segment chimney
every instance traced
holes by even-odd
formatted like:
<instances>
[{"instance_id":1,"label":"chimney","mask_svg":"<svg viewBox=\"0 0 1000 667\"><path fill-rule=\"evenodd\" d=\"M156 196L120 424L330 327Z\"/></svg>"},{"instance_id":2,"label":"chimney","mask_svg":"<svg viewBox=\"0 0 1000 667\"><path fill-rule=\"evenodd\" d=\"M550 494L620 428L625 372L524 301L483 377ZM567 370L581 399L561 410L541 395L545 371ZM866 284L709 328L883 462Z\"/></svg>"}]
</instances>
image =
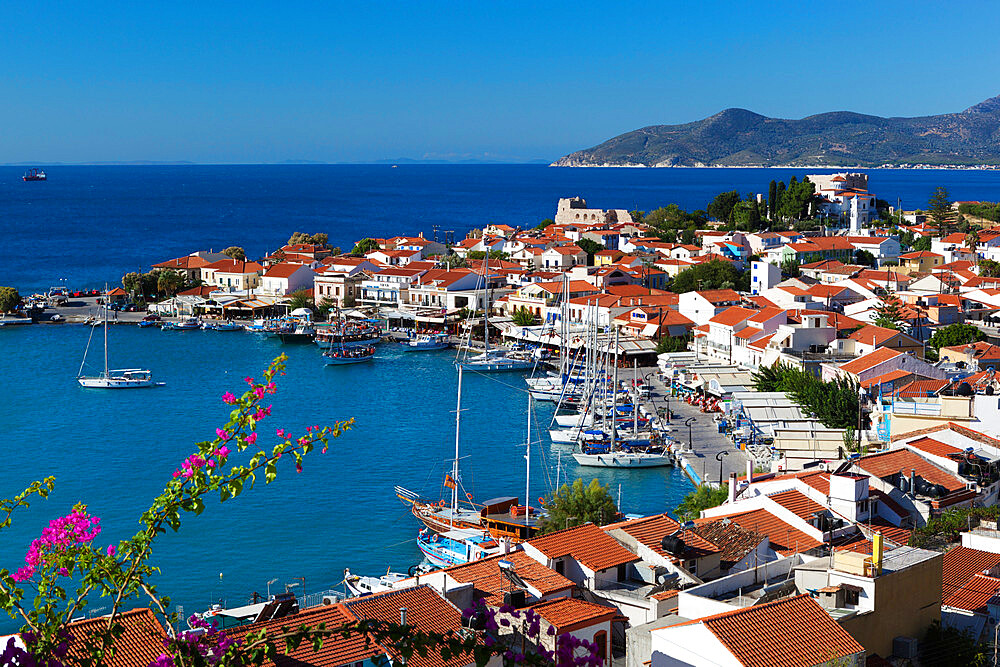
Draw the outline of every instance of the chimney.
<instances>
[{"instance_id":1,"label":"chimney","mask_svg":"<svg viewBox=\"0 0 1000 667\"><path fill-rule=\"evenodd\" d=\"M747 473L746 475L748 484L752 483L753 479L754 461L753 459L748 459L747 464Z\"/></svg>"},{"instance_id":2,"label":"chimney","mask_svg":"<svg viewBox=\"0 0 1000 667\"><path fill-rule=\"evenodd\" d=\"M910 479L909 490L911 495L916 496L915 479L916 476L914 468L911 468L910 475Z\"/></svg>"},{"instance_id":3,"label":"chimney","mask_svg":"<svg viewBox=\"0 0 1000 667\"><path fill-rule=\"evenodd\" d=\"M400 607L399 611L400 613L400 626L407 626L407 607Z\"/></svg>"},{"instance_id":4,"label":"chimney","mask_svg":"<svg viewBox=\"0 0 1000 667\"><path fill-rule=\"evenodd\" d=\"M735 501L737 477L735 472L730 473L729 482L728 495L727 502L732 503Z\"/></svg>"}]
</instances>

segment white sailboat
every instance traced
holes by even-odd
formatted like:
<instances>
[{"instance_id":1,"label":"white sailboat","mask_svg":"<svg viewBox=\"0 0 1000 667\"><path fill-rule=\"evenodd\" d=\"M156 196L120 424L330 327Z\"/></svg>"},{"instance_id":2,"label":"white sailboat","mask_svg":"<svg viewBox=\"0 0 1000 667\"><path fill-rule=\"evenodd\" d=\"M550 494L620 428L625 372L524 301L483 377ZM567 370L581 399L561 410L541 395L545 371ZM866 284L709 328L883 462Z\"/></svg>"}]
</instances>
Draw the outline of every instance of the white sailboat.
<instances>
[{"instance_id":1,"label":"white sailboat","mask_svg":"<svg viewBox=\"0 0 1000 667\"><path fill-rule=\"evenodd\" d=\"M84 376L83 372L93 335L93 327L89 339L83 360L78 373L77 380L81 387L88 388L115 389L140 388L161 386L166 383L153 381L151 371L143 369L117 369L113 370L109 368L107 298L105 298L104 313L104 367L102 372L95 376Z\"/></svg>"},{"instance_id":2,"label":"white sailboat","mask_svg":"<svg viewBox=\"0 0 1000 667\"><path fill-rule=\"evenodd\" d=\"M490 349L489 340L489 312L490 308L488 254L484 265L485 269L483 278L484 282L485 305L484 310L484 342L485 348L483 353L473 356L468 355L469 348L467 343L465 358L455 363L467 371L484 372L520 371L531 370L536 366L535 360L529 357L523 358L510 356L506 351L498 349ZM472 331L470 327L470 340Z\"/></svg>"}]
</instances>

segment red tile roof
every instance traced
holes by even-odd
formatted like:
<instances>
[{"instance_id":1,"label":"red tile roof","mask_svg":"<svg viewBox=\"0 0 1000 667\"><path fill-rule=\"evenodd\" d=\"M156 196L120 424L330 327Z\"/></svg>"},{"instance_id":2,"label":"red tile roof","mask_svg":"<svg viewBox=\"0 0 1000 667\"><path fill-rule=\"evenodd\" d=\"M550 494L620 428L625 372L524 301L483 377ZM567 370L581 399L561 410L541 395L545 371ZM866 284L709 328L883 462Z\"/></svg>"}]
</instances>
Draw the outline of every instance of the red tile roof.
<instances>
[{"instance_id":1,"label":"red tile roof","mask_svg":"<svg viewBox=\"0 0 1000 667\"><path fill-rule=\"evenodd\" d=\"M503 602L503 593L509 586L497 563L502 560L512 563L515 571L521 579L544 596L570 589L574 586L573 582L562 575L536 561L522 551L499 555L444 569L454 580L464 583L472 583L488 605L500 606Z\"/></svg>"},{"instance_id":2,"label":"red tile roof","mask_svg":"<svg viewBox=\"0 0 1000 667\"><path fill-rule=\"evenodd\" d=\"M884 479L901 473L905 476L909 476L911 470L927 482L945 487L950 492L966 489L965 482L951 473L939 468L910 450L904 449L899 449L887 452L869 455L857 459L856 464L863 470L873 476Z\"/></svg>"},{"instance_id":3,"label":"red tile roof","mask_svg":"<svg viewBox=\"0 0 1000 667\"><path fill-rule=\"evenodd\" d=\"M948 380L921 379L910 382L895 390L895 396L900 397L923 397L934 396L942 389L950 384Z\"/></svg>"},{"instance_id":4,"label":"red tile roof","mask_svg":"<svg viewBox=\"0 0 1000 667\"><path fill-rule=\"evenodd\" d=\"M823 545L823 543L787 523L764 509L760 509L747 512L712 518L713 521L726 517L746 530L763 534L768 536L771 548L784 555L806 552ZM707 519L696 520L696 525L706 521Z\"/></svg>"},{"instance_id":5,"label":"red tile roof","mask_svg":"<svg viewBox=\"0 0 1000 667\"><path fill-rule=\"evenodd\" d=\"M117 618L123 629L121 634L114 642L115 654L113 658L105 663L109 667L147 667L152 663L164 652L163 641L166 637L165 630L151 610L147 608L132 610L123 613ZM86 641L96 633L103 632L108 622L107 617L98 617L68 624L67 629L71 639L68 649L68 655L76 661L82 661L90 657L86 647Z\"/></svg>"},{"instance_id":6,"label":"red tile roof","mask_svg":"<svg viewBox=\"0 0 1000 667\"><path fill-rule=\"evenodd\" d=\"M910 377L913 373L901 369L897 369L868 379L861 383L861 388L866 388L877 387L884 384L890 384L898 380Z\"/></svg>"},{"instance_id":7,"label":"red tile roof","mask_svg":"<svg viewBox=\"0 0 1000 667\"><path fill-rule=\"evenodd\" d=\"M963 450L959 448L933 439L929 437L925 437L905 443L908 446L916 448L929 454L947 458L950 454L960 454Z\"/></svg>"},{"instance_id":8,"label":"red tile roof","mask_svg":"<svg viewBox=\"0 0 1000 667\"><path fill-rule=\"evenodd\" d=\"M769 496L770 499L793 513L800 518L808 521L813 515L819 512L825 512L825 508L806 496L798 490L793 489L773 494Z\"/></svg>"},{"instance_id":9,"label":"red tile roof","mask_svg":"<svg viewBox=\"0 0 1000 667\"><path fill-rule=\"evenodd\" d=\"M850 335L849 339L868 344L880 346L897 336L904 335L901 331L882 327L874 325L867 325ZM916 344L915 339L912 343Z\"/></svg>"},{"instance_id":10,"label":"red tile roof","mask_svg":"<svg viewBox=\"0 0 1000 667\"><path fill-rule=\"evenodd\" d=\"M717 290L710 290L698 291L697 294L711 303L716 304L727 302L738 302L742 299L736 291L729 289L719 289Z\"/></svg>"},{"instance_id":11,"label":"red tile roof","mask_svg":"<svg viewBox=\"0 0 1000 667\"><path fill-rule=\"evenodd\" d=\"M728 308L709 320L710 323L726 326L734 326L740 323L748 320L755 315L757 311L737 306L733 306Z\"/></svg>"},{"instance_id":12,"label":"red tile roof","mask_svg":"<svg viewBox=\"0 0 1000 667\"><path fill-rule=\"evenodd\" d=\"M942 601L942 605L974 612L985 613L987 609L987 605L1000 591L1000 578L992 577L977 573L964 585Z\"/></svg>"},{"instance_id":13,"label":"red tile roof","mask_svg":"<svg viewBox=\"0 0 1000 667\"><path fill-rule=\"evenodd\" d=\"M627 550L595 524L589 523L531 539L527 543L551 559L570 556L592 571L599 571L640 560L638 556Z\"/></svg>"},{"instance_id":14,"label":"red tile roof","mask_svg":"<svg viewBox=\"0 0 1000 667\"><path fill-rule=\"evenodd\" d=\"M280 263L271 266L264 275L264 277L273 278L285 278L289 277L301 269L308 268L301 264Z\"/></svg>"},{"instance_id":15,"label":"red tile roof","mask_svg":"<svg viewBox=\"0 0 1000 667\"><path fill-rule=\"evenodd\" d=\"M693 531L685 531L681 536L685 544L684 553L679 557L664 550L661 544L663 538L676 532L681 525L665 513L644 518L625 521L605 526L604 530L618 529L627 534L643 545L662 557L676 563L682 560L699 558L719 552L719 548Z\"/></svg>"},{"instance_id":16,"label":"red tile roof","mask_svg":"<svg viewBox=\"0 0 1000 667\"><path fill-rule=\"evenodd\" d=\"M807 667L864 652L864 648L845 631L817 602L806 594L725 612L690 622L704 625L744 667Z\"/></svg>"},{"instance_id":17,"label":"red tile roof","mask_svg":"<svg viewBox=\"0 0 1000 667\"><path fill-rule=\"evenodd\" d=\"M844 371L856 375L870 369L880 364L900 356L904 353L897 350L881 347L868 354L841 365L839 368Z\"/></svg>"},{"instance_id":18,"label":"red tile roof","mask_svg":"<svg viewBox=\"0 0 1000 667\"><path fill-rule=\"evenodd\" d=\"M987 571L991 571L1000 564L1000 554L982 551L961 546L957 546L945 553L942 566L942 599L946 599L961 588L977 574Z\"/></svg>"},{"instance_id":19,"label":"red tile roof","mask_svg":"<svg viewBox=\"0 0 1000 667\"><path fill-rule=\"evenodd\" d=\"M530 606L541 618L556 627L557 633L564 633L603 622L609 621L619 615L617 609L570 597L559 597Z\"/></svg>"},{"instance_id":20,"label":"red tile roof","mask_svg":"<svg viewBox=\"0 0 1000 667\"><path fill-rule=\"evenodd\" d=\"M152 268L193 269L206 266L210 263L201 257L193 255L177 258L156 264L152 265Z\"/></svg>"}]
</instances>

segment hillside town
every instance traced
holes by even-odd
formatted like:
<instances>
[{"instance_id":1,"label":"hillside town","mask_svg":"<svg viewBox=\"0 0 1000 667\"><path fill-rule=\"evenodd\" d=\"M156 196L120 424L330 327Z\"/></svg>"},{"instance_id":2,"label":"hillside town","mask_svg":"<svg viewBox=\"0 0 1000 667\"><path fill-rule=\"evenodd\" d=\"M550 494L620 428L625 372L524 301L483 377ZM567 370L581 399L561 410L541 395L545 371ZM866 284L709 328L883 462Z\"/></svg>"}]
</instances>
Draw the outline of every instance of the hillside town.
<instances>
[{"instance_id":1,"label":"hillside town","mask_svg":"<svg viewBox=\"0 0 1000 667\"><path fill-rule=\"evenodd\" d=\"M377 583L365 596L328 598L313 607L278 599L223 612L240 638L262 628L376 619L429 631L469 631L468 609L483 604L501 616L530 609L541 625L533 637L515 622L476 632L554 650L562 636L594 648L599 662L621 667L962 664L1000 628L1000 438L1000 329L1000 279L986 268L1000 260L1000 232L983 223L957 231L961 203L948 202L948 212L880 211L862 173L807 176L815 191L807 204L819 229L739 230L717 219L673 242L635 211L592 208L582 197L559 199L552 220L522 229L491 223L452 244L418 235L360 239L350 253L328 247L323 238L288 244L257 260L205 250L155 263L151 270L181 277L171 294L148 300L127 282L105 294L110 306L126 310L142 299L147 317L251 322L283 317L303 305L321 318L379 321L383 330L465 337L488 314L494 345L552 354L585 345L591 328L601 331L619 367L653 369L650 381L671 419L670 400L700 406L731 458L727 473L694 469L684 456L703 444L679 439L676 462L715 499L683 517L674 512L579 525L519 540L498 540L500 553ZM306 641L274 664L339 667L404 663L412 667L463 667L475 663L470 656L413 655L404 659L392 648L334 635L317 651ZM139 665L155 661L166 632L148 608L125 613L116 653ZM93 619L70 625L72 636L86 637Z\"/></svg>"}]
</instances>

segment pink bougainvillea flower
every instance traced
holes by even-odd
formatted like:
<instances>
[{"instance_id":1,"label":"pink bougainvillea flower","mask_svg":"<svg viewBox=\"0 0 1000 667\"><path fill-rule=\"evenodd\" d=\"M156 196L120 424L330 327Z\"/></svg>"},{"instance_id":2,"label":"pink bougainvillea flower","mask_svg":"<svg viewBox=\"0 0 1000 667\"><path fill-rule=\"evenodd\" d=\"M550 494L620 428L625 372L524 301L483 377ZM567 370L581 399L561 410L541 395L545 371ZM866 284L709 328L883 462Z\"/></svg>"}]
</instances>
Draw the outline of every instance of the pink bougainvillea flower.
<instances>
[{"instance_id":1,"label":"pink bougainvillea flower","mask_svg":"<svg viewBox=\"0 0 1000 667\"><path fill-rule=\"evenodd\" d=\"M232 393L227 391L227 392L223 394L222 399L224 403L232 405L236 403L238 399Z\"/></svg>"}]
</instances>

